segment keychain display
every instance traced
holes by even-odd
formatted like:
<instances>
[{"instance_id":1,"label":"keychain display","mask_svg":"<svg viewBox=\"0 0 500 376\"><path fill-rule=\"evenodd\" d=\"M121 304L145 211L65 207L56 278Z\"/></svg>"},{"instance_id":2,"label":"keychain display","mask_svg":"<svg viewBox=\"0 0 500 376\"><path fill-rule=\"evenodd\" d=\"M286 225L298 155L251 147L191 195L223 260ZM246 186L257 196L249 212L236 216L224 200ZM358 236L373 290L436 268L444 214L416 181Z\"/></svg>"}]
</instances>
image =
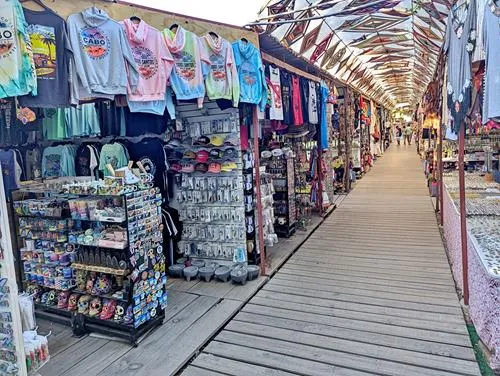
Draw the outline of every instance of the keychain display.
<instances>
[{"instance_id":1,"label":"keychain display","mask_svg":"<svg viewBox=\"0 0 500 376\"><path fill-rule=\"evenodd\" d=\"M204 259L224 260L231 264L235 258L242 262L246 262L246 234L247 226L245 212L245 206L253 209L253 196L246 197L244 193L244 181L243 172L245 161L240 150L240 128L238 110L229 110L222 119L220 114L214 119L199 121L188 119L183 120L183 133L167 143L166 150L171 170L175 175L175 191L172 206L179 211L180 220L184 223L179 249L185 256Z\"/></svg>"}]
</instances>

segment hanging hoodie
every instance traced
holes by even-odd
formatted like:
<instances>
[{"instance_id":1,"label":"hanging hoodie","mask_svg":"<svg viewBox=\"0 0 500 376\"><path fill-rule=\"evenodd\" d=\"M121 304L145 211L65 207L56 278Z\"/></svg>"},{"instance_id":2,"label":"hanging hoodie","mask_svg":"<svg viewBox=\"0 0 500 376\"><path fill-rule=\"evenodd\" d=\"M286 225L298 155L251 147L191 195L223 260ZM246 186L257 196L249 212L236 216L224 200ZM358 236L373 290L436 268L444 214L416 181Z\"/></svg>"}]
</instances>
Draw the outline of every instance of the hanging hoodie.
<instances>
[{"instance_id":1,"label":"hanging hoodie","mask_svg":"<svg viewBox=\"0 0 500 376\"><path fill-rule=\"evenodd\" d=\"M232 46L227 40L217 36L212 36L209 32L201 38L203 48L205 48L210 62L205 80L206 89L208 98L212 100L223 99L232 100L234 108L238 106L240 93L240 88L238 74L234 60Z\"/></svg>"},{"instance_id":2,"label":"hanging hoodie","mask_svg":"<svg viewBox=\"0 0 500 376\"><path fill-rule=\"evenodd\" d=\"M259 51L252 43L240 40L233 43L233 52L240 82L240 102L255 104L259 104L260 111L264 111L267 103L267 92L266 81L264 73L264 69Z\"/></svg>"},{"instance_id":3,"label":"hanging hoodie","mask_svg":"<svg viewBox=\"0 0 500 376\"><path fill-rule=\"evenodd\" d=\"M167 46L171 53L174 59L174 67L170 79L171 86L178 100L186 100L197 99L198 107L201 108L205 94L204 75L210 62L206 50L202 47L200 39L197 35L179 26L175 32L169 29L164 29L163 33Z\"/></svg>"},{"instance_id":4,"label":"hanging hoodie","mask_svg":"<svg viewBox=\"0 0 500 376\"><path fill-rule=\"evenodd\" d=\"M18 96L28 94L37 95L37 83L30 37L29 36L22 6L18 0L0 0L0 98Z\"/></svg>"},{"instance_id":5,"label":"hanging hoodie","mask_svg":"<svg viewBox=\"0 0 500 376\"><path fill-rule=\"evenodd\" d=\"M137 86L133 92L129 86L128 93L128 102L132 112L136 102L142 102L138 105L142 108L146 108L150 107L155 112L164 112L166 104L165 94L167 86L167 82L171 73L173 64L173 59L160 32L142 20L138 23L135 23L129 19L125 19L120 23L124 26L125 33L130 44L133 56L139 71L139 76Z\"/></svg>"},{"instance_id":6,"label":"hanging hoodie","mask_svg":"<svg viewBox=\"0 0 500 376\"><path fill-rule=\"evenodd\" d=\"M119 23L109 17L106 12L95 7L91 7L81 12L69 16L67 22L68 33L73 56L74 68L71 86L72 92L72 103L78 104L79 100L94 97L113 99L114 95L127 94L128 87L135 91L138 79L138 69L123 28Z\"/></svg>"}]
</instances>

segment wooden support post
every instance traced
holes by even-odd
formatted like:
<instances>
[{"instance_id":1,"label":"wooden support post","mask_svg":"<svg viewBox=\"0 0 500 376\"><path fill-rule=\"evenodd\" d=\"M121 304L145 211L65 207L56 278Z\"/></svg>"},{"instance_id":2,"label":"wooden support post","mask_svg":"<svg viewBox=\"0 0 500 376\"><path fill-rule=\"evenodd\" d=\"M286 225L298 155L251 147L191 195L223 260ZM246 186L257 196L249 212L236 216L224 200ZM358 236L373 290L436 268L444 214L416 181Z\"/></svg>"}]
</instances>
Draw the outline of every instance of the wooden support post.
<instances>
[{"instance_id":1,"label":"wooden support post","mask_svg":"<svg viewBox=\"0 0 500 376\"><path fill-rule=\"evenodd\" d=\"M253 143L255 171L256 207L257 211L255 220L256 222L258 237L256 240L258 243L258 248L260 251L260 266L262 275L266 275L266 255L264 242L263 227L262 220L263 222L262 205L261 183L260 174L260 164L259 141L258 134L259 136L259 130L258 109L256 104L253 110L253 118L252 122L253 132Z\"/></svg>"},{"instance_id":2,"label":"wooden support post","mask_svg":"<svg viewBox=\"0 0 500 376\"><path fill-rule=\"evenodd\" d=\"M438 155L438 160L437 164L438 172L438 188L439 206L438 206L440 214L440 225L443 226L444 224L444 207L443 203L444 195L443 169L443 162L442 158L443 146L443 134L444 126L440 123L439 127L439 131L438 138L439 136Z\"/></svg>"},{"instance_id":3,"label":"wooden support post","mask_svg":"<svg viewBox=\"0 0 500 376\"><path fill-rule=\"evenodd\" d=\"M464 304L469 305L469 292L468 269L467 228L466 223L466 213L465 190L464 161L465 139L465 123L461 124L461 128L459 132L459 153L458 157L459 169L459 180L460 222L461 239L462 261L463 285Z\"/></svg>"}]
</instances>

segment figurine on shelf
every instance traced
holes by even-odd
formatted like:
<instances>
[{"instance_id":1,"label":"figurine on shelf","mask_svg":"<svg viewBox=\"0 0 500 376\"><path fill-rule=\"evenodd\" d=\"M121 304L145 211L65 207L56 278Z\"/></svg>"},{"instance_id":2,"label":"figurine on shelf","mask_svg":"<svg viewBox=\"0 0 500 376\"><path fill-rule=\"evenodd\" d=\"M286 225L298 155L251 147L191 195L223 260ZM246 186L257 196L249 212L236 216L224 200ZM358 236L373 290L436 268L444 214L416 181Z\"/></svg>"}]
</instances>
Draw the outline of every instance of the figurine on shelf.
<instances>
[{"instance_id":1,"label":"figurine on shelf","mask_svg":"<svg viewBox=\"0 0 500 376\"><path fill-rule=\"evenodd\" d=\"M91 318L98 317L101 313L102 307L102 303L100 298L96 297L91 300L89 310L89 317L93 317Z\"/></svg>"},{"instance_id":2,"label":"figurine on shelf","mask_svg":"<svg viewBox=\"0 0 500 376\"><path fill-rule=\"evenodd\" d=\"M64 309L68 308L68 301L70 294L69 292L65 291L59 293L58 298L57 308L60 309Z\"/></svg>"},{"instance_id":3,"label":"figurine on shelf","mask_svg":"<svg viewBox=\"0 0 500 376\"><path fill-rule=\"evenodd\" d=\"M45 305L47 304L48 296L49 293L48 292L44 292L43 294L42 292L40 303Z\"/></svg>"},{"instance_id":4,"label":"figurine on shelf","mask_svg":"<svg viewBox=\"0 0 500 376\"><path fill-rule=\"evenodd\" d=\"M76 293L72 293L74 294L71 294L68 300L68 311L76 311L78 307L78 303L80 296L80 295Z\"/></svg>"},{"instance_id":5,"label":"figurine on shelf","mask_svg":"<svg viewBox=\"0 0 500 376\"><path fill-rule=\"evenodd\" d=\"M105 320L109 320L113 318L114 317L117 306L117 302L115 300L109 299L104 299L103 302L103 306L102 311L100 315L100 319Z\"/></svg>"},{"instance_id":6,"label":"figurine on shelf","mask_svg":"<svg viewBox=\"0 0 500 376\"><path fill-rule=\"evenodd\" d=\"M91 300L91 296L89 295L83 295L79 298L78 303L78 313L86 315L88 315L89 311L89 304Z\"/></svg>"},{"instance_id":7,"label":"figurine on shelf","mask_svg":"<svg viewBox=\"0 0 500 376\"><path fill-rule=\"evenodd\" d=\"M86 290L87 284L87 272L84 270L76 270L76 274L75 276L77 289L82 291Z\"/></svg>"},{"instance_id":8,"label":"figurine on shelf","mask_svg":"<svg viewBox=\"0 0 500 376\"><path fill-rule=\"evenodd\" d=\"M50 290L47 297L47 301L46 304L50 306L54 306L57 305L57 295L55 290Z\"/></svg>"},{"instance_id":9,"label":"figurine on shelf","mask_svg":"<svg viewBox=\"0 0 500 376\"><path fill-rule=\"evenodd\" d=\"M92 272L88 274L85 291L89 294L92 294L93 292L94 287L96 279L96 273L94 272Z\"/></svg>"},{"instance_id":10,"label":"figurine on shelf","mask_svg":"<svg viewBox=\"0 0 500 376\"><path fill-rule=\"evenodd\" d=\"M103 295L107 294L111 292L111 281L109 277L105 274L101 274L97 279L92 290L92 294L97 295Z\"/></svg>"},{"instance_id":11,"label":"figurine on shelf","mask_svg":"<svg viewBox=\"0 0 500 376\"><path fill-rule=\"evenodd\" d=\"M113 320L116 322L120 323L122 322L124 318L125 312L126 306L125 308L125 303L118 303L116 306L114 315Z\"/></svg>"}]
</instances>

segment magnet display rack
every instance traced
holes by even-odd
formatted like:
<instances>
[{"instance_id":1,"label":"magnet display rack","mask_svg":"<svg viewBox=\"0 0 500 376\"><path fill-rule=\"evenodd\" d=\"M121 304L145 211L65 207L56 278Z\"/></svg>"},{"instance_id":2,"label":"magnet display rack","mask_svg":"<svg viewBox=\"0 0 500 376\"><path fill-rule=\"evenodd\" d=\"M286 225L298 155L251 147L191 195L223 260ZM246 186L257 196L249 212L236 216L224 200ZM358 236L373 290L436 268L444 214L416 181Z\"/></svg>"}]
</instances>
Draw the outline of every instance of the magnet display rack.
<instances>
[{"instance_id":1,"label":"magnet display rack","mask_svg":"<svg viewBox=\"0 0 500 376\"><path fill-rule=\"evenodd\" d=\"M221 110L214 101L205 101L201 110L196 105L184 104L176 107L177 130L182 139L180 146L174 149L181 154L189 150L195 153L206 151L210 154L206 164L216 163L233 162L235 167L228 171L213 172L207 171L179 172L175 180L174 197L170 204L178 210L183 224L183 232L179 247L181 253L192 260L200 260L205 262L231 266L236 262L244 263L248 261L247 253L244 198L242 154L240 144L240 133L239 112L237 108ZM211 145L194 145L199 137L210 137L219 136L223 141L230 137L235 141L234 145L223 144L219 146ZM199 163L196 159L187 159L183 156L177 162L182 165ZM209 153L216 149L224 155L219 158ZM253 193L247 206L253 210ZM235 152L229 157L224 156L231 150ZM173 162L170 157L169 162Z\"/></svg>"},{"instance_id":2,"label":"magnet display rack","mask_svg":"<svg viewBox=\"0 0 500 376\"><path fill-rule=\"evenodd\" d=\"M79 336L92 332L128 339L135 347L139 338L155 327L162 324L167 303L165 261L162 248L149 248L154 244L162 245L162 231L155 231L161 223L161 194L155 188L139 190L130 193L115 195L85 195L43 191L23 188L12 192L12 202L14 207L16 230L19 237L18 241L23 289L35 294L36 316L65 324L71 324L74 334ZM52 300L50 304L42 304L39 297L50 291L100 298L102 308L104 299L116 302L115 309L120 306L127 314L127 309L133 312L129 323L125 324L123 314L106 320L58 307ZM82 207L70 210L70 205L81 202L106 202L121 203L121 218L92 212L92 205L85 209L87 214L82 215ZM119 228L126 234L121 241L106 238L89 241L90 232L96 227L102 230L112 228L111 233ZM49 209L37 210L36 202L56 201L64 203L59 211ZM98 292L92 288L98 282L102 288ZM32 225L46 226L40 231ZM87 280L95 281L91 287Z\"/></svg>"}]
</instances>

